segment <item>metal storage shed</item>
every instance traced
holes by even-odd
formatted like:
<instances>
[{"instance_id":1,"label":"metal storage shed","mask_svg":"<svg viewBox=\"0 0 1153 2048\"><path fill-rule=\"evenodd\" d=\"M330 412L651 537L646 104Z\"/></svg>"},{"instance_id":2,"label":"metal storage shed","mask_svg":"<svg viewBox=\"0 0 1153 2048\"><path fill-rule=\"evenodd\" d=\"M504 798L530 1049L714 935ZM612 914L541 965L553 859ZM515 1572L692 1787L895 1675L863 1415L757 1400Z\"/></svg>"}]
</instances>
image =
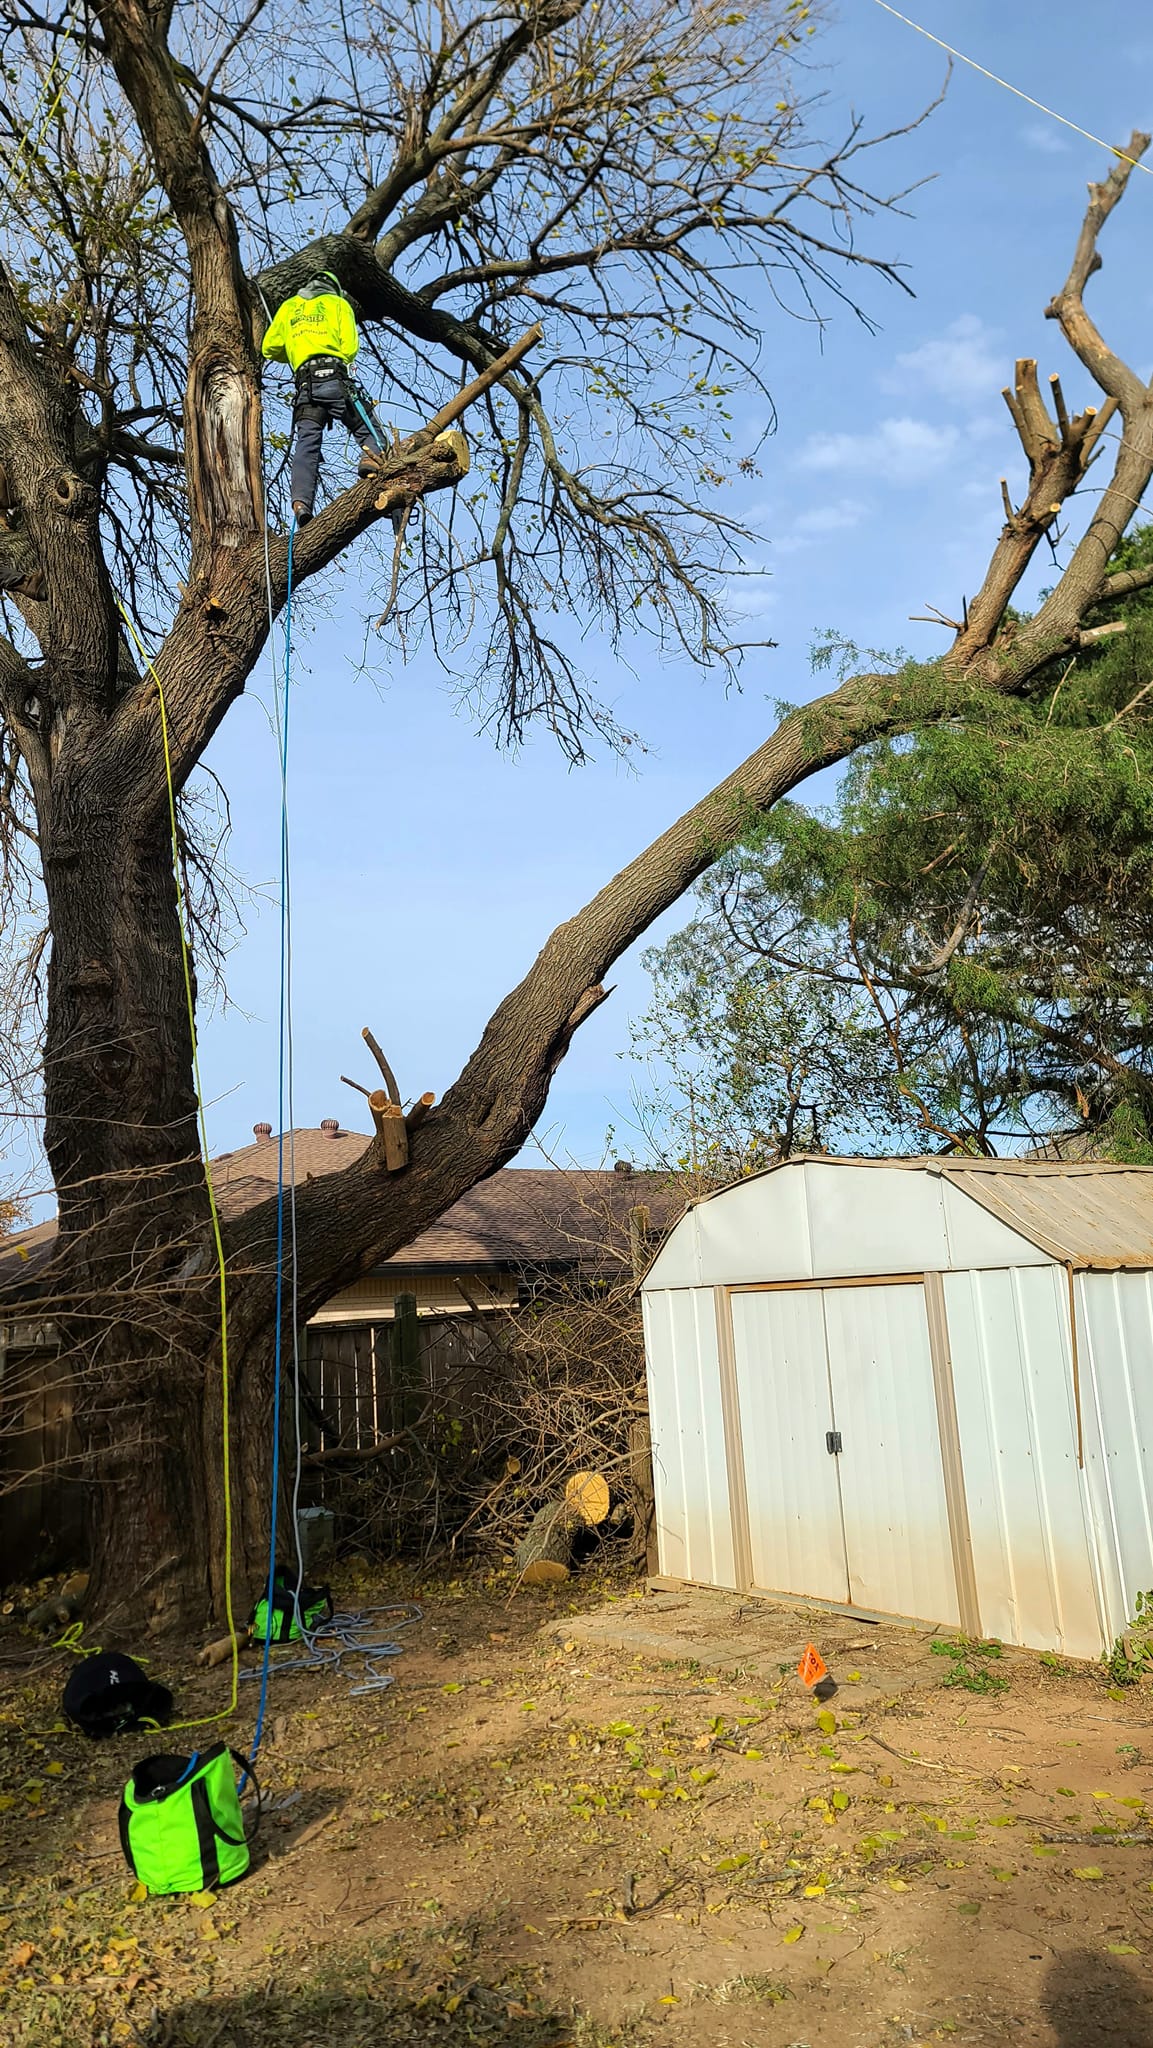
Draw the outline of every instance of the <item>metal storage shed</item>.
<instances>
[{"instance_id":1,"label":"metal storage shed","mask_svg":"<svg viewBox=\"0 0 1153 2048\"><path fill-rule=\"evenodd\" d=\"M661 1573L735 1590L783 1594L866 1614L899 1616L1080 1657L1097 1657L1128 1626L1137 1593L1153 1587L1153 1519L1148 1446L1153 1439L1153 1168L1043 1162L802 1158L783 1163L696 1203L673 1229L642 1283Z\"/></svg>"}]
</instances>

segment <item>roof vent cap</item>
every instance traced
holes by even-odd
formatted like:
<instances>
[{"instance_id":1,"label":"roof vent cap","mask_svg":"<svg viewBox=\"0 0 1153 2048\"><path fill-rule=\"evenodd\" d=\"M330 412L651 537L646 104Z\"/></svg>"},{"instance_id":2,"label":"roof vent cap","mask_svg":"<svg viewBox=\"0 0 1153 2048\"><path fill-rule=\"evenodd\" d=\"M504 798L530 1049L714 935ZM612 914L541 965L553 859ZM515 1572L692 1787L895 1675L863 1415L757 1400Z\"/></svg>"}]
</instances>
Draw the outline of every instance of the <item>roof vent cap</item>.
<instances>
[{"instance_id":1,"label":"roof vent cap","mask_svg":"<svg viewBox=\"0 0 1153 2048\"><path fill-rule=\"evenodd\" d=\"M270 1123L262 1122L253 1125L253 1133L258 1142L263 1143L270 1141L272 1136L272 1127Z\"/></svg>"},{"instance_id":2,"label":"roof vent cap","mask_svg":"<svg viewBox=\"0 0 1153 2048\"><path fill-rule=\"evenodd\" d=\"M622 1176L631 1176L634 1171L634 1166L632 1161L625 1159L616 1159L613 1169L616 1174Z\"/></svg>"},{"instance_id":3,"label":"roof vent cap","mask_svg":"<svg viewBox=\"0 0 1153 2048\"><path fill-rule=\"evenodd\" d=\"M320 1130L327 1138L332 1139L338 1136L340 1129L339 1120L335 1118L325 1118L320 1125Z\"/></svg>"}]
</instances>

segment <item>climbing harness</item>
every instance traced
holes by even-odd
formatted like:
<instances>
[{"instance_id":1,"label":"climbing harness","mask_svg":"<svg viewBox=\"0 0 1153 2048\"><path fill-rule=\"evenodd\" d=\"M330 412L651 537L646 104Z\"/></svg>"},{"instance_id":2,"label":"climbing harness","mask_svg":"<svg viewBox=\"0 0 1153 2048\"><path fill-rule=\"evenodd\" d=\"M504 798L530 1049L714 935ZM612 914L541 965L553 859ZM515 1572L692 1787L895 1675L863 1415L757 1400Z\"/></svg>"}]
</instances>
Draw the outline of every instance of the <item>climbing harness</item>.
<instances>
[{"instance_id":1,"label":"climbing harness","mask_svg":"<svg viewBox=\"0 0 1153 2048\"><path fill-rule=\"evenodd\" d=\"M340 357L315 356L307 359L295 373L294 383L293 412L294 420L313 418L325 423L329 419L328 409L316 396L315 381L335 381L341 384L343 395L352 396L352 387L346 364Z\"/></svg>"}]
</instances>

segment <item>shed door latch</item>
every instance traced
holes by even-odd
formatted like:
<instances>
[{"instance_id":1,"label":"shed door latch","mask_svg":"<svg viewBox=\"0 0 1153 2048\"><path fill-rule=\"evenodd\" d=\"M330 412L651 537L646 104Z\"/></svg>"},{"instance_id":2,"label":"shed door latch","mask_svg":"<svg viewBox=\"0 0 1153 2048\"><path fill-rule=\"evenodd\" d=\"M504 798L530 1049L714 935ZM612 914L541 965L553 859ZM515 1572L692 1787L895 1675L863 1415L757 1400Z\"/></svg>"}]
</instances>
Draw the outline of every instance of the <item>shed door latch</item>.
<instances>
[{"instance_id":1,"label":"shed door latch","mask_svg":"<svg viewBox=\"0 0 1153 2048\"><path fill-rule=\"evenodd\" d=\"M836 1430L826 1431L826 1447L829 1455L839 1455L842 1450L842 1436L840 1431Z\"/></svg>"}]
</instances>

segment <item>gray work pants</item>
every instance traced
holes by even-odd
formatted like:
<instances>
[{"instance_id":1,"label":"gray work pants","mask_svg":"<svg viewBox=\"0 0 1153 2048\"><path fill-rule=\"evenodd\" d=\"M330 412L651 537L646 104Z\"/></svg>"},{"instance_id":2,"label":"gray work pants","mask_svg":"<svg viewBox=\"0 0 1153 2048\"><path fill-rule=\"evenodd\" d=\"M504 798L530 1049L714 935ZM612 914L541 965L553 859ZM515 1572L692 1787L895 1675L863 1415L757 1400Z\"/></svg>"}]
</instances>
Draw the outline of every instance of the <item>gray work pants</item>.
<instances>
[{"instance_id":1,"label":"gray work pants","mask_svg":"<svg viewBox=\"0 0 1153 2048\"><path fill-rule=\"evenodd\" d=\"M324 431L333 424L342 424L365 452L377 452L378 444L374 432L351 398L349 384L337 374L316 374L304 380L295 405L290 484L292 501L312 512L321 460Z\"/></svg>"}]
</instances>

